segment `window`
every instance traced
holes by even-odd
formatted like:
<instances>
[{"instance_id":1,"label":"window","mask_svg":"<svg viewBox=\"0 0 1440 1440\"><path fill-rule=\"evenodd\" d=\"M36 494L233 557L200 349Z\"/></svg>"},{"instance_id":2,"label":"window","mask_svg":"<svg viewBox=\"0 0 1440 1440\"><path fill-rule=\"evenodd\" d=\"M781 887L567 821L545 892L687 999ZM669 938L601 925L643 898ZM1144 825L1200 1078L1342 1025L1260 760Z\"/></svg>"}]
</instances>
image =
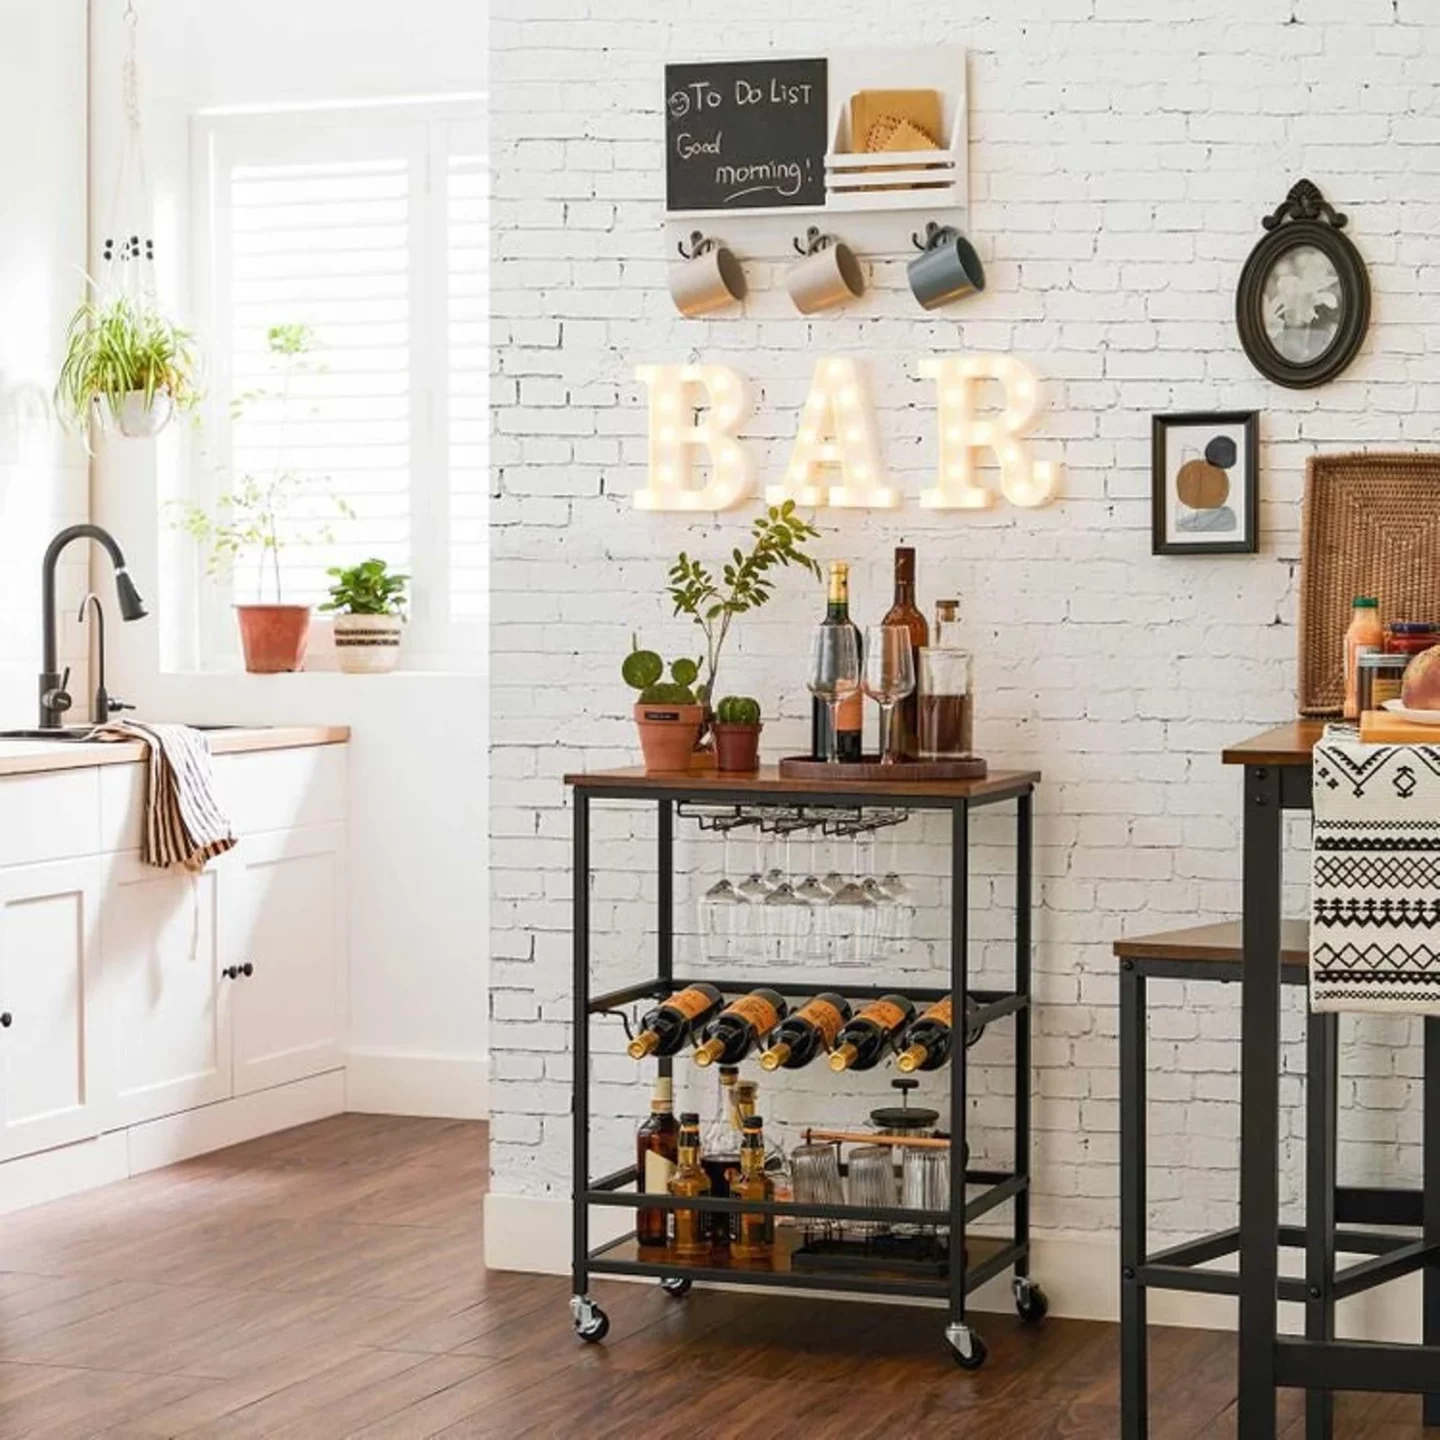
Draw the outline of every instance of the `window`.
<instances>
[{"instance_id":1,"label":"window","mask_svg":"<svg viewBox=\"0 0 1440 1440\"><path fill-rule=\"evenodd\" d=\"M231 643L230 601L272 596L277 580L284 600L315 603L324 597L326 566L377 556L412 575L410 663L449 664L483 652L487 588L486 500L488 489L487 159L481 106L471 101L363 106L279 113L207 115L197 121L198 288L212 369L195 498L211 504L252 477L291 496L278 557L247 547L238 557L232 586L200 585L202 644L207 652Z\"/></svg>"}]
</instances>

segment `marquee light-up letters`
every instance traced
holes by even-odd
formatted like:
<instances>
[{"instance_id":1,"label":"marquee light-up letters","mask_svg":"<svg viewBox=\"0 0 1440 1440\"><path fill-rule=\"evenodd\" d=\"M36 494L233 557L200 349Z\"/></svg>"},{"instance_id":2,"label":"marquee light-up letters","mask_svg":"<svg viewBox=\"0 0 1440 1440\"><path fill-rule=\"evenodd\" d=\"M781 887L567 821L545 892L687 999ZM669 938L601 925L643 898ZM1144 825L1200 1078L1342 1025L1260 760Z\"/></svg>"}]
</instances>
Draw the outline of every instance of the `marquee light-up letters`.
<instances>
[{"instance_id":1,"label":"marquee light-up letters","mask_svg":"<svg viewBox=\"0 0 1440 1440\"><path fill-rule=\"evenodd\" d=\"M748 497L755 486L754 458L737 437L738 428L749 412L747 388L742 378L726 365L641 365L635 375L649 387L649 468L646 488L633 493L634 504L639 509L713 511L727 509ZM711 474L706 484L699 489L691 487L693 451L703 447L711 459ZM697 422L694 412L702 398L708 400L708 409Z\"/></svg>"},{"instance_id":2,"label":"marquee light-up letters","mask_svg":"<svg viewBox=\"0 0 1440 1440\"><path fill-rule=\"evenodd\" d=\"M801 505L861 508L890 508L900 503L897 491L881 483L883 464L873 406L858 362L848 358L830 358L819 361L800 422L784 484L767 488L767 499L774 504L790 499ZM839 469L840 485L825 485L826 472Z\"/></svg>"},{"instance_id":3,"label":"marquee light-up letters","mask_svg":"<svg viewBox=\"0 0 1440 1440\"><path fill-rule=\"evenodd\" d=\"M933 509L983 509L993 503L993 492L978 482L976 469L980 451L992 451L1000 467L1000 493L1015 506L1034 507L1055 498L1059 470L1054 462L1034 460L1021 436L1032 426L1040 405L1036 375L1020 360L1002 354L922 358L919 376L937 382L940 466L935 487L921 491L920 505ZM646 487L633 493L635 507L648 510L719 511L740 503L754 491L754 459L737 434L750 409L745 383L735 371L721 364L639 365L635 375L647 385L649 408L649 468ZM790 500L807 507L890 508L899 504L899 494L886 480L875 415L858 361L833 356L818 362L783 482L766 488L770 504ZM1004 407L995 418L976 418L976 390L984 380L998 380L1004 391ZM702 447L711 461L709 478L697 489L692 482L693 454Z\"/></svg>"}]
</instances>

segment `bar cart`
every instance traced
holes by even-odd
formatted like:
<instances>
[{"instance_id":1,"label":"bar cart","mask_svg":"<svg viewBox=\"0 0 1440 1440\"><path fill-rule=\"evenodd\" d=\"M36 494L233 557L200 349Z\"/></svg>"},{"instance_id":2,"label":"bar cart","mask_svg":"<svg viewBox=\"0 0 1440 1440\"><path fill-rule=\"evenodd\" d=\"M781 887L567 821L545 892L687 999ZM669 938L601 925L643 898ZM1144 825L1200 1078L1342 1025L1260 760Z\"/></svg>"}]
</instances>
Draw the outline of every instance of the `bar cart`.
<instances>
[{"instance_id":1,"label":"bar cart","mask_svg":"<svg viewBox=\"0 0 1440 1440\"><path fill-rule=\"evenodd\" d=\"M574 1036L572 1317L576 1334L591 1344L605 1339L609 1319L587 1292L590 1275L652 1277L679 1299L695 1281L938 1299L949 1305L945 1338L959 1367L978 1370L988 1356L984 1342L967 1318L966 1295L1010 1269L1015 1303L1022 1320L1039 1323L1048 1308L1044 1293L1029 1274L1032 801L1038 771L995 772L972 781L907 780L900 766L895 779L830 782L784 778L771 766L746 775L700 771L659 775L628 769L565 776L573 794L573 975L576 1023ZM950 978L945 990L903 986L916 1002L968 994L978 1006L966 1015L966 1028L1014 1016L1014 1169L970 1169L964 1164L967 1104L966 1047L958 1044L949 1066L951 1171L966 1183L951 1185L948 1210L931 1210L673 1197L639 1192L634 1164L599 1178L590 1177L590 1022L593 1017L706 979L730 997L750 990L754 980L674 974L674 841L676 816L687 806L728 806L755 813L778 808L823 817L886 809L906 819L912 811L948 811L951 818ZM795 1265L792 1227L778 1228L775 1256L770 1264L742 1264L722 1255L694 1264L640 1250L632 1233L592 1249L589 1232L590 1206L766 1213L798 1219L931 1226L948 1230L950 1262L940 1267L880 1271ZM657 811L658 938L656 975L615 991L590 993L590 806L606 800L653 801ZM1014 801L1016 809L1014 988L1004 991L974 991L968 983L969 818L972 809ZM1009 1237L966 1235L969 1225L1009 1201L1013 1220ZM892 987L828 982L855 1000L876 998ZM767 978L766 983L788 998L810 995L816 984L789 985ZM660 1074L671 1074L673 1060L661 1059Z\"/></svg>"}]
</instances>

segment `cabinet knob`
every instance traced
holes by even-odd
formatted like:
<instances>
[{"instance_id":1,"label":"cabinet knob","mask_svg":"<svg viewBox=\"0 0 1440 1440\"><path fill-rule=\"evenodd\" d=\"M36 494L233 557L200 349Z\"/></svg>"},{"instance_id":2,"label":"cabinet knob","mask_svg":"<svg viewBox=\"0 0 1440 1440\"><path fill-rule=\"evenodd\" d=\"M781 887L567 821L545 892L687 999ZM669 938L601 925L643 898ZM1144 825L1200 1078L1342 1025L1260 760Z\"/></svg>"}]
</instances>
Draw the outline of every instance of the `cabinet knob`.
<instances>
[{"instance_id":1,"label":"cabinet knob","mask_svg":"<svg viewBox=\"0 0 1440 1440\"><path fill-rule=\"evenodd\" d=\"M233 966L223 967L220 973L222 977L231 980L238 978L239 972L239 967Z\"/></svg>"},{"instance_id":2,"label":"cabinet knob","mask_svg":"<svg viewBox=\"0 0 1440 1440\"><path fill-rule=\"evenodd\" d=\"M253 963L246 961L238 968L241 974L246 977L252 976L254 972L254 968Z\"/></svg>"},{"instance_id":3,"label":"cabinet knob","mask_svg":"<svg viewBox=\"0 0 1440 1440\"><path fill-rule=\"evenodd\" d=\"M13 1017L10 1011L0 1012L0 1027L6 1028L10 1028L13 1022Z\"/></svg>"}]
</instances>

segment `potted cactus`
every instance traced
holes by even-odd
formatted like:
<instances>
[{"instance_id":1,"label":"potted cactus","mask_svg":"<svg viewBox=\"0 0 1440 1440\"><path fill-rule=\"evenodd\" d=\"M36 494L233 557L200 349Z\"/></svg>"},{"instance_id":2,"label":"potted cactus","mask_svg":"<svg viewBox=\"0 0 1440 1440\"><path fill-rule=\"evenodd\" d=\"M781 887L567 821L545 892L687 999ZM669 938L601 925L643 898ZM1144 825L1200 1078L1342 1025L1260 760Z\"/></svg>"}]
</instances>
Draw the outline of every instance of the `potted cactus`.
<instances>
[{"instance_id":1,"label":"potted cactus","mask_svg":"<svg viewBox=\"0 0 1440 1440\"><path fill-rule=\"evenodd\" d=\"M758 768L758 750L760 735L763 728L759 701L749 697L726 696L717 704L712 728L716 739L717 770L729 772L750 772Z\"/></svg>"},{"instance_id":2,"label":"potted cactus","mask_svg":"<svg viewBox=\"0 0 1440 1440\"><path fill-rule=\"evenodd\" d=\"M627 685L641 693L633 711L647 772L686 771L691 767L691 757L705 716L705 709L692 688L699 674L698 661L680 657L669 665L670 681L664 681L665 663L656 652L639 649L638 640L632 637L632 651L622 664L622 675Z\"/></svg>"}]
</instances>

